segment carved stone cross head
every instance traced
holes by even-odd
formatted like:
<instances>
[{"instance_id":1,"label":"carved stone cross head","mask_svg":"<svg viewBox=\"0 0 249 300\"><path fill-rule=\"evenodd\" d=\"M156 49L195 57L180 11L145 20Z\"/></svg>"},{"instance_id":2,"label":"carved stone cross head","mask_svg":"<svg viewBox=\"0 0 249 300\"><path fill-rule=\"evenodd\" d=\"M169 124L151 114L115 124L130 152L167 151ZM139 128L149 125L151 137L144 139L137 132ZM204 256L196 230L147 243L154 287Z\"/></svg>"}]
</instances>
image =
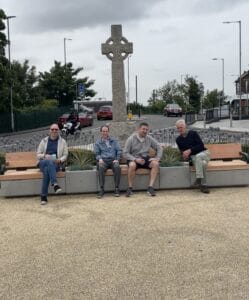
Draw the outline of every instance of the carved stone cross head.
<instances>
[{"instance_id":1,"label":"carved stone cross head","mask_svg":"<svg viewBox=\"0 0 249 300\"><path fill-rule=\"evenodd\" d=\"M126 38L122 36L122 26L120 25L111 25L111 37L107 39L107 41L101 45L102 53L102 54L108 56L106 57L112 61L122 61L126 59L129 54L133 53L133 44L129 42Z\"/></svg>"}]
</instances>

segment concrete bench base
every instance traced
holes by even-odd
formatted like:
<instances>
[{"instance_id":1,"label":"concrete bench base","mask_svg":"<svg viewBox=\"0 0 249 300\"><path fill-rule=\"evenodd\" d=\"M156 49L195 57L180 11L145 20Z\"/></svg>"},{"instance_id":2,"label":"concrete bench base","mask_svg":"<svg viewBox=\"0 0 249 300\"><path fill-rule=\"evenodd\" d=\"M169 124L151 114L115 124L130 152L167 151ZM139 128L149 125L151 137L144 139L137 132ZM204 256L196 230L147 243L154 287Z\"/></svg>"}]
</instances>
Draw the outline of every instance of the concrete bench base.
<instances>
[{"instance_id":1,"label":"concrete bench base","mask_svg":"<svg viewBox=\"0 0 249 300\"><path fill-rule=\"evenodd\" d=\"M58 183L62 188L64 193L68 194L81 193L96 193L99 189L98 178L96 170L86 170L82 171L67 171L64 173L64 177L58 178ZM163 189L190 188L195 180L195 173L186 165L182 166L172 167L160 167L160 172L155 183L155 188L159 190ZM18 179L0 180L0 195L6 197L39 195L41 187L42 179L41 178L27 179ZM249 185L249 168L246 169L222 170L213 169L208 171L207 182L208 186L214 187L219 186L241 186ZM149 180L148 172L142 172L142 174L137 174L134 183L134 190L146 190L148 186ZM106 176L105 191L114 191L114 185L113 176ZM121 182L120 187L121 191L125 191L128 185L127 180L127 175L125 174L121 176ZM48 193L55 194L51 186Z\"/></svg>"},{"instance_id":2,"label":"concrete bench base","mask_svg":"<svg viewBox=\"0 0 249 300\"><path fill-rule=\"evenodd\" d=\"M42 179L21 179L17 180L8 180L0 181L0 195L2 196L9 197L24 196L39 195L41 190ZM58 178L58 183L61 187L64 194L66 191L65 177L63 178ZM54 194L54 192L53 187L49 187L49 194Z\"/></svg>"},{"instance_id":3,"label":"concrete bench base","mask_svg":"<svg viewBox=\"0 0 249 300\"><path fill-rule=\"evenodd\" d=\"M160 167L160 189L165 189L184 188L188 188L191 186L190 175L190 169L188 165L183 166L165 167Z\"/></svg>"},{"instance_id":4,"label":"concrete bench base","mask_svg":"<svg viewBox=\"0 0 249 300\"><path fill-rule=\"evenodd\" d=\"M207 185L211 187L216 187L221 186L219 187L226 186L244 186L249 185L249 169L243 169L239 170L234 169L236 170L216 170L208 171L207 174ZM193 184L196 178L195 177L195 172L191 172L191 184Z\"/></svg>"}]
</instances>

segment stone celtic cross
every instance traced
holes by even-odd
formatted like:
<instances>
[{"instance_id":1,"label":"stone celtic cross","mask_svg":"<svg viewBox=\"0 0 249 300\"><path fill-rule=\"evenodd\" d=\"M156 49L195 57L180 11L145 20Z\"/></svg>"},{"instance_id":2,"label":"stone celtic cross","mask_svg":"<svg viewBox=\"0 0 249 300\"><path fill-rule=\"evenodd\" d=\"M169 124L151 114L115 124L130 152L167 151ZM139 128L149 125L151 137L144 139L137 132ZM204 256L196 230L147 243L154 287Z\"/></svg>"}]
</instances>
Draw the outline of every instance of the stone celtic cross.
<instances>
[{"instance_id":1,"label":"stone celtic cross","mask_svg":"<svg viewBox=\"0 0 249 300\"><path fill-rule=\"evenodd\" d=\"M106 40L106 42L101 45L102 54L108 56L106 57L112 61L112 95L113 117L113 122L123 122L127 120L126 104L125 89L124 70L124 66L123 61L127 58L129 54L133 53L133 44L129 42L126 38L122 36L122 25L111 25L111 37Z\"/></svg>"}]
</instances>

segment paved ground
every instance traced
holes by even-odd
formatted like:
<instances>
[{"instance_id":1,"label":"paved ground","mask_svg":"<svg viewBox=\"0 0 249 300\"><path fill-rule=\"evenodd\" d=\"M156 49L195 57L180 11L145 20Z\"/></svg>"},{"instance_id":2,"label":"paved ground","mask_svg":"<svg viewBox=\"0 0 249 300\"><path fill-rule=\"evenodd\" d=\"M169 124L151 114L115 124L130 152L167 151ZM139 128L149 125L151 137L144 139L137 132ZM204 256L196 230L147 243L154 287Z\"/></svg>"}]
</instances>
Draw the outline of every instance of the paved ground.
<instances>
[{"instance_id":1,"label":"paved ground","mask_svg":"<svg viewBox=\"0 0 249 300\"><path fill-rule=\"evenodd\" d=\"M248 198L249 187L212 189L210 195L201 194L195 190L183 190L159 191L157 197L151 198L142 192L129 199L122 196L118 200L110 195L104 200L97 200L94 195L54 196L49 198L49 203L46 207L39 206L39 197L14 198L10 199L0 198L0 299L61 299L220 299L248 299L249 291L249 220L248 216L249 204ZM249 120L233 122L233 130L249 131ZM152 126L158 128L157 122L175 124L176 118L160 118L154 118ZM227 130L231 125L226 120L206 126L217 127ZM203 128L203 122L195 124L198 128Z\"/></svg>"},{"instance_id":2,"label":"paved ground","mask_svg":"<svg viewBox=\"0 0 249 300\"><path fill-rule=\"evenodd\" d=\"M249 291L249 220L248 216L249 206L248 196L249 187L227 188L212 189L211 195L204 195L195 190L158 191L158 197L152 198L141 192L128 199L123 196L117 199L110 195L104 200L96 200L95 195L55 196L49 198L50 202L47 206L40 206L38 197L6 199L0 198L0 230L1 234L0 251L0 299L159 299L248 299Z\"/></svg>"},{"instance_id":3,"label":"paved ground","mask_svg":"<svg viewBox=\"0 0 249 300\"><path fill-rule=\"evenodd\" d=\"M219 128L222 130L232 131L239 132L249 132L249 120L235 120L226 119L222 120L218 121L220 122L215 122L208 124L206 124L206 128L212 127L215 128ZM193 126L199 128L204 128L205 126L203 121L199 121L195 123L194 122Z\"/></svg>"}]
</instances>

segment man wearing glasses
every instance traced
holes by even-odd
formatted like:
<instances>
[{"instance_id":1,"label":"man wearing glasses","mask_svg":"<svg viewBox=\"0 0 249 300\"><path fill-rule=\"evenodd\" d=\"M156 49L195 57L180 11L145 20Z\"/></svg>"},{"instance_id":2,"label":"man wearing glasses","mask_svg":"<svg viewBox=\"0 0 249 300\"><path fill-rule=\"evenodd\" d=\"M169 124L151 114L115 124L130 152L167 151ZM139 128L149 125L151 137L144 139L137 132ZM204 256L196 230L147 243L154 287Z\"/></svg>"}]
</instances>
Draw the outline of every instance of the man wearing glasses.
<instances>
[{"instance_id":1,"label":"man wearing glasses","mask_svg":"<svg viewBox=\"0 0 249 300\"><path fill-rule=\"evenodd\" d=\"M58 193L62 191L61 187L57 184L56 172L58 172L62 163L66 161L68 154L68 148L65 140L59 136L59 129L57 124L51 124L49 132L49 136L42 139L38 147L37 154L38 161L38 165L40 169L43 174L43 179L41 191L41 205L47 204L47 199L49 183L53 186L55 193Z\"/></svg>"}]
</instances>

